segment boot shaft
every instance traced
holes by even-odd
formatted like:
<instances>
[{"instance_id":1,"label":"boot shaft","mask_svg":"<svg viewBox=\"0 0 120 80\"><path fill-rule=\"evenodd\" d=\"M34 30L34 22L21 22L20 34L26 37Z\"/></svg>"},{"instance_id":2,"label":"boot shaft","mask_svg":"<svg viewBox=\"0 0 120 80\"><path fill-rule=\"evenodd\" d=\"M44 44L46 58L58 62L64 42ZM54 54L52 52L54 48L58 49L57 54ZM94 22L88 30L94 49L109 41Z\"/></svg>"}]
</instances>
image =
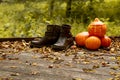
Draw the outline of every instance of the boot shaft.
<instances>
[{"instance_id":1,"label":"boot shaft","mask_svg":"<svg viewBox=\"0 0 120 80\"><path fill-rule=\"evenodd\" d=\"M74 44L72 34L70 31L71 30L71 26L69 25L63 24L61 28L61 30L59 38L57 42L53 45L52 46L53 49L56 50L63 50L68 48L72 45Z\"/></svg>"},{"instance_id":2,"label":"boot shaft","mask_svg":"<svg viewBox=\"0 0 120 80\"><path fill-rule=\"evenodd\" d=\"M66 37L70 38L68 37L72 37L72 33L70 32L71 28L71 26L66 24L63 24L61 28L61 32L60 36Z\"/></svg>"},{"instance_id":3,"label":"boot shaft","mask_svg":"<svg viewBox=\"0 0 120 80\"><path fill-rule=\"evenodd\" d=\"M58 28L61 26L57 25L47 25L47 32L52 32L57 29L60 30Z\"/></svg>"},{"instance_id":4,"label":"boot shaft","mask_svg":"<svg viewBox=\"0 0 120 80\"><path fill-rule=\"evenodd\" d=\"M60 34L61 27L58 25L47 25L47 29L45 33L45 36L41 38L41 39L37 41L35 40L31 41L31 45L29 46L34 47L40 47L38 48L45 46L54 44L58 39Z\"/></svg>"},{"instance_id":5,"label":"boot shaft","mask_svg":"<svg viewBox=\"0 0 120 80\"><path fill-rule=\"evenodd\" d=\"M45 36L51 37L54 36L59 36L61 28L61 26L57 25L47 25L47 31L45 32Z\"/></svg>"}]
</instances>

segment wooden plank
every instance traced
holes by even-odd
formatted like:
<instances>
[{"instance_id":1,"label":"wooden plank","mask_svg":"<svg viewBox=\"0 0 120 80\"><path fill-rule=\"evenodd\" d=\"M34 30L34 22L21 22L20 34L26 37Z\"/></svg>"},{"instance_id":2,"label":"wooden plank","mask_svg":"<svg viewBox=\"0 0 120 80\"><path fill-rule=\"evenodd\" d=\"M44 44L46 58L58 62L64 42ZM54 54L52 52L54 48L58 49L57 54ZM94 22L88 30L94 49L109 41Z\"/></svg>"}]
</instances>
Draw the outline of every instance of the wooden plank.
<instances>
[{"instance_id":1,"label":"wooden plank","mask_svg":"<svg viewBox=\"0 0 120 80\"><path fill-rule=\"evenodd\" d=\"M0 38L0 42L7 41L20 41L25 40L26 41L30 41L36 38L40 38L41 37L37 37L25 38L15 37L17 38Z\"/></svg>"},{"instance_id":2,"label":"wooden plank","mask_svg":"<svg viewBox=\"0 0 120 80\"><path fill-rule=\"evenodd\" d=\"M68 57L64 56L61 56L61 58L67 58L63 60L65 61L59 64L55 63L54 63L50 61L42 59L41 56L43 55L39 54L29 53L31 52L27 53L13 54L8 55L8 59L0 61L0 73L3 73L1 74L0 75L0 77L5 77L5 75L7 75L6 77L12 78L16 80L18 79L19 80L34 80L32 79L37 80L74 80L74 78L79 78L85 80L106 80L112 77L111 76L109 73L110 72L115 71L109 68L111 67L101 67L95 70L97 71L94 72L85 72L81 69L86 68L90 68L94 65L92 64L87 64L89 65L82 64L70 63L74 66L67 66L66 63L69 63L70 59L72 59L69 55ZM15 58L19 58L16 60L9 60L9 58ZM54 66L50 68L49 66L51 65L55 65ZM105 56L106 58L108 57L106 56ZM35 57L37 58L34 58Z\"/></svg>"}]
</instances>

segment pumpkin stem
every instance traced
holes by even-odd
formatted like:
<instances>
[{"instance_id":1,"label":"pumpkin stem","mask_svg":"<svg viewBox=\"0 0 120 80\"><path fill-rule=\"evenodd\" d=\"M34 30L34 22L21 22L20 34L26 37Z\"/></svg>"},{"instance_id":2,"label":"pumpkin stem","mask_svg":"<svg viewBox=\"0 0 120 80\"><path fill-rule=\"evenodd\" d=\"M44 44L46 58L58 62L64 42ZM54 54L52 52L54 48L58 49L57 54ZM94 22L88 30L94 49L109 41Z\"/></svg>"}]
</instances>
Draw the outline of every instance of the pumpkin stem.
<instances>
[{"instance_id":1,"label":"pumpkin stem","mask_svg":"<svg viewBox=\"0 0 120 80\"><path fill-rule=\"evenodd\" d=\"M94 22L96 22L101 21L97 18L95 18Z\"/></svg>"}]
</instances>

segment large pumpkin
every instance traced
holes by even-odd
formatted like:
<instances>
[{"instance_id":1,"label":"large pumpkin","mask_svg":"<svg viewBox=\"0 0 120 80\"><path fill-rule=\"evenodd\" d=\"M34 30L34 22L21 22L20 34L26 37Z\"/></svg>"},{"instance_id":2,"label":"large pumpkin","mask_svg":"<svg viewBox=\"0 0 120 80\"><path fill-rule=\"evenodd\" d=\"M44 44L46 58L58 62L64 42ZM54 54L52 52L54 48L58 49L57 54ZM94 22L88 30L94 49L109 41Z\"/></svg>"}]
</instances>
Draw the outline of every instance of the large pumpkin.
<instances>
[{"instance_id":1,"label":"large pumpkin","mask_svg":"<svg viewBox=\"0 0 120 80\"><path fill-rule=\"evenodd\" d=\"M105 24L101 22L98 18L94 18L96 19L88 26L88 31L91 37L92 36L103 37L106 33L107 28Z\"/></svg>"},{"instance_id":2,"label":"large pumpkin","mask_svg":"<svg viewBox=\"0 0 120 80\"><path fill-rule=\"evenodd\" d=\"M109 47L111 43L111 39L107 36L105 36L101 38L101 46L105 47Z\"/></svg>"},{"instance_id":3,"label":"large pumpkin","mask_svg":"<svg viewBox=\"0 0 120 80\"><path fill-rule=\"evenodd\" d=\"M89 33L87 32L82 32L80 33L79 33L75 36L75 40L76 44L80 46L84 46L85 44L85 40L89 37Z\"/></svg>"},{"instance_id":4,"label":"large pumpkin","mask_svg":"<svg viewBox=\"0 0 120 80\"><path fill-rule=\"evenodd\" d=\"M86 48L91 50L95 50L99 48L101 45L101 41L98 37L94 36L90 36L90 37L86 39L85 44Z\"/></svg>"}]
</instances>

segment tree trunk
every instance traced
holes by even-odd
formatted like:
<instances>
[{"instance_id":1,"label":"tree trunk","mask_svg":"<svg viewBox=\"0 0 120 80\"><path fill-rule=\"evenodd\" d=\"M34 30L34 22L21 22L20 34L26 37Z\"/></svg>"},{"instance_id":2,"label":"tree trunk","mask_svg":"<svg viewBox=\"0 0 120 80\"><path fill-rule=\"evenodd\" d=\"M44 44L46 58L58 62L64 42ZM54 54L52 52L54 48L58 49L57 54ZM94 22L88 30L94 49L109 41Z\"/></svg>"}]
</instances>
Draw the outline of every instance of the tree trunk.
<instances>
[{"instance_id":1,"label":"tree trunk","mask_svg":"<svg viewBox=\"0 0 120 80\"><path fill-rule=\"evenodd\" d=\"M0 0L0 4L1 3L4 1Z\"/></svg>"},{"instance_id":2,"label":"tree trunk","mask_svg":"<svg viewBox=\"0 0 120 80\"><path fill-rule=\"evenodd\" d=\"M90 0L90 2L93 2L93 0Z\"/></svg>"},{"instance_id":3,"label":"tree trunk","mask_svg":"<svg viewBox=\"0 0 120 80\"><path fill-rule=\"evenodd\" d=\"M99 0L101 3L105 1L103 0Z\"/></svg>"},{"instance_id":4,"label":"tree trunk","mask_svg":"<svg viewBox=\"0 0 120 80\"><path fill-rule=\"evenodd\" d=\"M54 6L55 0L51 0L50 2L50 6L49 10L50 14L49 12L50 17L53 17Z\"/></svg>"},{"instance_id":5,"label":"tree trunk","mask_svg":"<svg viewBox=\"0 0 120 80\"><path fill-rule=\"evenodd\" d=\"M71 10L72 0L67 0L67 4L66 11L66 16L68 19L71 15Z\"/></svg>"}]
</instances>

